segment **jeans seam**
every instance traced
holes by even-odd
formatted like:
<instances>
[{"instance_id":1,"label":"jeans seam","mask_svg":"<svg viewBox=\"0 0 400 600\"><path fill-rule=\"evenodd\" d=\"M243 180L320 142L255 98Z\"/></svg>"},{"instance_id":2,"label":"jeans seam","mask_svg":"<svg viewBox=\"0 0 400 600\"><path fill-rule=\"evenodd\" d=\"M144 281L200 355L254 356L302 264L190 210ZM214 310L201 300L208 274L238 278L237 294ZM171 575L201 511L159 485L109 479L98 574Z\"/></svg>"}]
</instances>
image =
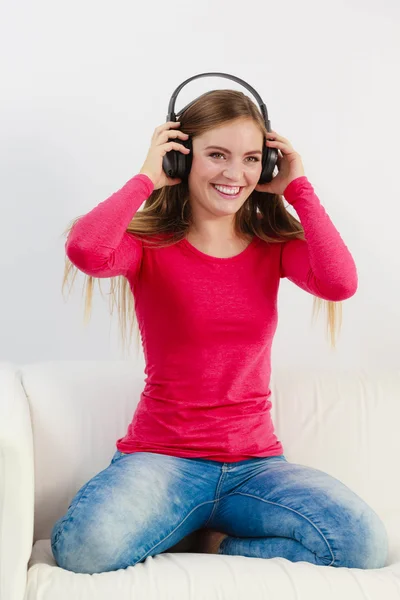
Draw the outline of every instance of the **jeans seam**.
<instances>
[{"instance_id":1,"label":"jeans seam","mask_svg":"<svg viewBox=\"0 0 400 600\"><path fill-rule=\"evenodd\" d=\"M210 516L206 523L204 527L207 528L209 523L211 522L214 515L217 509L218 505L219 502L221 498L219 497L218 496L222 486L223 478L224 480L225 471L223 470L219 479L215 495L214 506Z\"/></svg>"},{"instance_id":2,"label":"jeans seam","mask_svg":"<svg viewBox=\"0 0 400 600\"><path fill-rule=\"evenodd\" d=\"M70 520L72 516L75 512L83 497L87 489L93 481L89 480L86 484L84 484L80 490L80 496L77 502L72 511L68 516L68 518L66 518L69 509L68 507L67 513L63 516L65 517L60 524L60 526L57 531L52 544L51 543L52 547L56 545L62 533L64 532L66 523ZM72 499L71 503L74 501Z\"/></svg>"},{"instance_id":3,"label":"jeans seam","mask_svg":"<svg viewBox=\"0 0 400 600\"><path fill-rule=\"evenodd\" d=\"M193 508L186 516L170 533L151 548L137 561L132 566L140 562L145 558L146 558L148 554L167 539L181 527L181 526L191 515L191 514L199 508L203 506L211 503L212 504L218 501L214 500L210 500L212 501L207 501L200 504Z\"/></svg>"},{"instance_id":4,"label":"jeans seam","mask_svg":"<svg viewBox=\"0 0 400 600\"><path fill-rule=\"evenodd\" d=\"M269 501L254 495L241 492L233 492L228 494L220 499L223 499L229 496L240 495L248 497L259 500L265 503L272 504L291 511L297 514L309 522L317 531L324 540L330 552L332 557L332 561L328 566L333 566L335 559L334 554L326 538L320 529L307 517L296 510L278 503Z\"/></svg>"}]
</instances>

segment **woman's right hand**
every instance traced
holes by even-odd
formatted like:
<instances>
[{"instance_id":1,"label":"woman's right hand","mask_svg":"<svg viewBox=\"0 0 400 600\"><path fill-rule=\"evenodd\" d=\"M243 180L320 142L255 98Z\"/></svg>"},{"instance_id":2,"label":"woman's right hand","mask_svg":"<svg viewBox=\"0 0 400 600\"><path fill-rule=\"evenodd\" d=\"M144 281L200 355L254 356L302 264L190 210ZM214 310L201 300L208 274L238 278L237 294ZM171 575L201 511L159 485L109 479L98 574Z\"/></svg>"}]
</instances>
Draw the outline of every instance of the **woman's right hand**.
<instances>
[{"instance_id":1,"label":"woman's right hand","mask_svg":"<svg viewBox=\"0 0 400 600\"><path fill-rule=\"evenodd\" d=\"M171 178L167 176L162 167L163 158L168 151L173 150L180 151L185 154L189 154L190 150L182 144L170 140L170 138L178 138L187 140L189 136L176 128L180 127L180 122L169 121L156 128L152 137L151 145L144 163L140 171L141 174L145 174L153 181L155 190L167 186L177 185L183 181L179 178Z\"/></svg>"}]
</instances>

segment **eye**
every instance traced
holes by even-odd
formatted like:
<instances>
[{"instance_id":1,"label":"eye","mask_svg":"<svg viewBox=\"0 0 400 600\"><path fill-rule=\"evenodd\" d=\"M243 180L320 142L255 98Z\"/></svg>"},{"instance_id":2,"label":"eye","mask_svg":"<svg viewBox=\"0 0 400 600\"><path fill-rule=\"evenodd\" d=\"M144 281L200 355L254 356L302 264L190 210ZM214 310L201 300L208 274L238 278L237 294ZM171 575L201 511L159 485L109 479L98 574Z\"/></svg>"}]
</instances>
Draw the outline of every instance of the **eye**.
<instances>
[{"instance_id":1,"label":"eye","mask_svg":"<svg viewBox=\"0 0 400 600\"><path fill-rule=\"evenodd\" d=\"M210 157L219 156L225 156L222 153L218 152L214 152L209 155ZM259 162L259 158L255 156L251 156L246 158L251 158L255 160L250 162Z\"/></svg>"}]
</instances>

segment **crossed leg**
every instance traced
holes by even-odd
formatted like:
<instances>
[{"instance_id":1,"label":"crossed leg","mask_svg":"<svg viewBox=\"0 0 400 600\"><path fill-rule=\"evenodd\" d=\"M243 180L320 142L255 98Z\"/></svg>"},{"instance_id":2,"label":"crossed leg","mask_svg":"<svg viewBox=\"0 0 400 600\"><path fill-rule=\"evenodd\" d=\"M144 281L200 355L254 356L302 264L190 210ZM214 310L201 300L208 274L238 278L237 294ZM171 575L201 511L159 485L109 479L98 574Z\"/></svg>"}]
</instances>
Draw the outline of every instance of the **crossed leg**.
<instances>
[{"instance_id":1,"label":"crossed leg","mask_svg":"<svg viewBox=\"0 0 400 600\"><path fill-rule=\"evenodd\" d=\"M364 501L342 482L322 471L306 466L290 463L284 457L282 461L265 461L265 468L258 468L256 473L230 493L220 499L218 506L207 526L213 530L227 534L217 551L219 554L266 558L283 557L293 562L305 561L318 565L367 569L384 567L387 558L388 542L386 530L378 515Z\"/></svg>"}]
</instances>

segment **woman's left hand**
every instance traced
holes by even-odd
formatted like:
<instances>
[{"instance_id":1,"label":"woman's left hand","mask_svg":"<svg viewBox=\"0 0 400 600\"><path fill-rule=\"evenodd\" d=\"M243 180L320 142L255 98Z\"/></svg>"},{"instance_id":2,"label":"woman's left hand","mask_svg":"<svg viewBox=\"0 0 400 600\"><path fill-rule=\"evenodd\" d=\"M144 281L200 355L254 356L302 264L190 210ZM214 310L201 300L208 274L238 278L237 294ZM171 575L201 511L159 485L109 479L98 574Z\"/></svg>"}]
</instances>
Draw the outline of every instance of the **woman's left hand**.
<instances>
[{"instance_id":1,"label":"woman's left hand","mask_svg":"<svg viewBox=\"0 0 400 600\"><path fill-rule=\"evenodd\" d=\"M292 180L305 175L304 169L301 157L293 148L289 141L275 132L275 130L267 133L266 146L270 148L276 148L278 151L278 161L277 159L278 174L268 183L260 184L256 185L255 190L258 191L281 195Z\"/></svg>"}]
</instances>

